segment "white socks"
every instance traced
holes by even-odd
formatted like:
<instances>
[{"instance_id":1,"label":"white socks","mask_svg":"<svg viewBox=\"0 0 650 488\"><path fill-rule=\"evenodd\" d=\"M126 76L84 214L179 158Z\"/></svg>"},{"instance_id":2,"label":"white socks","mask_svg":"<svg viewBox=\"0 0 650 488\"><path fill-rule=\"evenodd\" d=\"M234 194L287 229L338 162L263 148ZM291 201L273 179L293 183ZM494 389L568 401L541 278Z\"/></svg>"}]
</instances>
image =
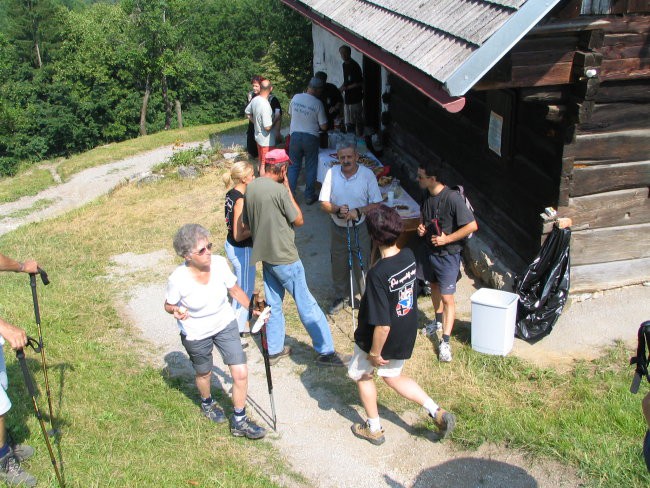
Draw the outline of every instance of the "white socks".
<instances>
[{"instance_id":1,"label":"white socks","mask_svg":"<svg viewBox=\"0 0 650 488\"><path fill-rule=\"evenodd\" d=\"M423 403L423 408L427 410L431 416L435 418L435 414L439 407L431 398L429 398Z\"/></svg>"},{"instance_id":2,"label":"white socks","mask_svg":"<svg viewBox=\"0 0 650 488\"><path fill-rule=\"evenodd\" d=\"M367 421L369 427L371 432L377 432L381 430L380 420L378 416L377 418L368 418Z\"/></svg>"}]
</instances>

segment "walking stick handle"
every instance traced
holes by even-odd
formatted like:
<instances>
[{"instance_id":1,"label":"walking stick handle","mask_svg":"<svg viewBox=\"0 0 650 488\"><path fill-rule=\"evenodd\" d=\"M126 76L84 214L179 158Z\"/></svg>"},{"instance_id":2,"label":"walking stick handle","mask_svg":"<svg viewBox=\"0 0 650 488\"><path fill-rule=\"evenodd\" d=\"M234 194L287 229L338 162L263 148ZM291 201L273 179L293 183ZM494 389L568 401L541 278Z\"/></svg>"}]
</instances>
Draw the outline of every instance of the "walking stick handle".
<instances>
[{"instance_id":1,"label":"walking stick handle","mask_svg":"<svg viewBox=\"0 0 650 488\"><path fill-rule=\"evenodd\" d=\"M25 354L23 348L16 350L16 356L19 362L23 375L26 386L31 397L36 397L36 392L25 358Z\"/></svg>"},{"instance_id":2,"label":"walking stick handle","mask_svg":"<svg viewBox=\"0 0 650 488\"><path fill-rule=\"evenodd\" d=\"M39 274L44 285L48 285L50 282L48 275L46 271L40 267L37 268L38 274ZM30 282L33 287L37 284L35 279L36 273L30 273Z\"/></svg>"}]
</instances>

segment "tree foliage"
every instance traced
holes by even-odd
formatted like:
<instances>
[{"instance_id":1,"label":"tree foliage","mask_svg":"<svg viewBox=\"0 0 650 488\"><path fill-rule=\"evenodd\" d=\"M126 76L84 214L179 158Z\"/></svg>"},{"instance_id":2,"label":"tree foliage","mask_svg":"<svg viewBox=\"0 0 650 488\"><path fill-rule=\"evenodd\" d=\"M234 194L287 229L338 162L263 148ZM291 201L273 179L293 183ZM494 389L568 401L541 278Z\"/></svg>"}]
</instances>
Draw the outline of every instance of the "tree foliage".
<instances>
[{"instance_id":1,"label":"tree foliage","mask_svg":"<svg viewBox=\"0 0 650 488\"><path fill-rule=\"evenodd\" d=\"M0 175L12 174L20 161L35 161L58 155L68 155L100 144L138 136L142 109L144 128L150 132L176 127L176 119L172 112L174 106L181 106L184 125L221 122L241 116L250 79L255 73L269 77L274 83L274 92L284 102L294 93L302 90L311 72L311 29L308 22L276 0L129 0L113 1L73 0L0 0ZM142 108L146 89L149 93L146 111Z\"/></svg>"}]
</instances>

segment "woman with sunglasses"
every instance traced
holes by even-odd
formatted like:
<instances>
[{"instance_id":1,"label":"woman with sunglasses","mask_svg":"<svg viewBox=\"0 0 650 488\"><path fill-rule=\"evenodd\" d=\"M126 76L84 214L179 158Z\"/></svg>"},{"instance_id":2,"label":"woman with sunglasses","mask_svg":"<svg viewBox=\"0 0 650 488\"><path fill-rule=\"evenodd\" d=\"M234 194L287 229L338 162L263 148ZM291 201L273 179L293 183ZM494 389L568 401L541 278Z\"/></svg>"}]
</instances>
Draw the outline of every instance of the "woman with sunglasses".
<instances>
[{"instance_id":1,"label":"woman with sunglasses","mask_svg":"<svg viewBox=\"0 0 650 488\"><path fill-rule=\"evenodd\" d=\"M250 230L244 228L242 220L244 201L247 186L254 178L254 167L248 161L240 161L233 164L230 171L223 175L223 182L229 190L225 197L225 218L227 230L227 238L224 245L226 254L233 267L237 282L250 299L254 291L255 277L255 263L251 260L252 248L252 242ZM232 305L238 324L240 336L247 332L248 311L233 299Z\"/></svg>"},{"instance_id":2,"label":"woman with sunglasses","mask_svg":"<svg viewBox=\"0 0 650 488\"><path fill-rule=\"evenodd\" d=\"M180 329L181 341L187 352L195 370L195 381L201 397L201 408L203 415L214 422L221 423L226 421L225 413L211 397L211 377L213 365L212 349L216 346L233 379L232 398L234 413L230 420L231 435L253 439L265 437L266 431L247 417L245 409L248 384L248 374L246 360L241 344L234 312L228 301L228 296L239 302L245 309L249 309L250 299L237 284L237 279L231 271L225 258L212 255L212 246L207 229L197 224L186 224L179 229L173 239L173 245L176 252L185 261L169 276L164 307L166 312L174 316Z\"/></svg>"}]
</instances>

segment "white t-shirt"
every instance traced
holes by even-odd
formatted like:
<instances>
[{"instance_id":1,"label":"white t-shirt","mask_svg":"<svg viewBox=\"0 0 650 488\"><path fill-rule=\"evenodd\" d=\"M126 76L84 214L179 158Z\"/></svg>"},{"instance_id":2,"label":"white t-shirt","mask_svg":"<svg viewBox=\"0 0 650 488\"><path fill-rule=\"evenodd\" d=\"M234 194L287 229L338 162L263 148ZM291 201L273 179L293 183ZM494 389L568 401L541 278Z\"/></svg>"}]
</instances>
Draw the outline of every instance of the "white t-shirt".
<instances>
[{"instance_id":1,"label":"white t-shirt","mask_svg":"<svg viewBox=\"0 0 650 488\"><path fill-rule=\"evenodd\" d=\"M382 202L382 197L374 172L363 165L359 165L356 173L348 179L342 174L342 165L336 165L328 170L324 179L319 196L319 201L327 201L338 206L347 205L351 210L356 208L363 207L369 204ZM346 227L346 221L335 216L335 214L330 214L334 222L341 227ZM365 215L361 217L359 224L365 220Z\"/></svg>"},{"instance_id":2,"label":"white t-shirt","mask_svg":"<svg viewBox=\"0 0 650 488\"><path fill-rule=\"evenodd\" d=\"M315 136L319 136L320 125L325 125L327 122L324 106L320 99L307 93L301 93L294 96L291 101L289 107L289 113L291 117L290 130L290 134L298 132L311 134Z\"/></svg>"},{"instance_id":3,"label":"white t-shirt","mask_svg":"<svg viewBox=\"0 0 650 488\"><path fill-rule=\"evenodd\" d=\"M170 304L187 307L189 316L186 320L176 320L180 331L189 340L197 340L212 336L222 330L236 318L228 299L228 289L234 286L237 281L235 276L230 269L224 257L213 255L211 259L211 268L210 279L207 284L201 284L195 280L189 268L183 263L169 276L165 300Z\"/></svg>"},{"instance_id":4,"label":"white t-shirt","mask_svg":"<svg viewBox=\"0 0 650 488\"><path fill-rule=\"evenodd\" d=\"M254 135L256 143L262 146L268 147L275 146L275 136L273 132L264 130L264 127L270 127L273 123L273 112L270 104L267 99L261 96L255 96L244 110L247 115L252 115L254 127Z\"/></svg>"}]
</instances>

